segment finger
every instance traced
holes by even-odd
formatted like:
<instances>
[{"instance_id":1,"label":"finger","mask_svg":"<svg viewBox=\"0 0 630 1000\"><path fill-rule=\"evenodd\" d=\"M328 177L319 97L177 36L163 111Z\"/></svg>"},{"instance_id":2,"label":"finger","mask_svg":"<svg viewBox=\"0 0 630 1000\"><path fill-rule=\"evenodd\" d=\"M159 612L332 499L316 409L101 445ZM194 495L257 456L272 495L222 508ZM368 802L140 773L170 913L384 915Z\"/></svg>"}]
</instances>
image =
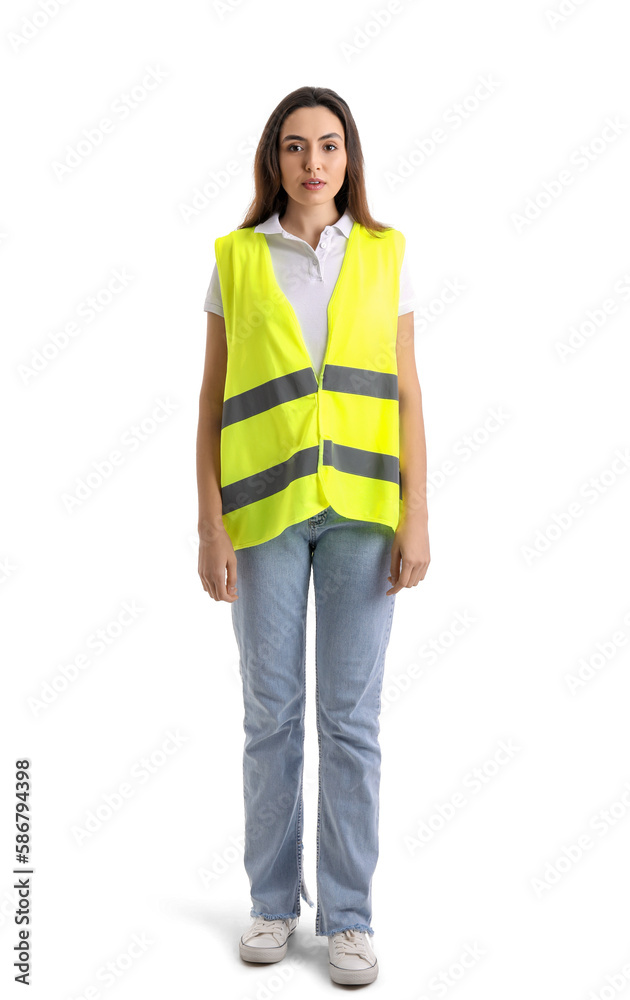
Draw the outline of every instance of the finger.
<instances>
[{"instance_id":1,"label":"finger","mask_svg":"<svg viewBox=\"0 0 630 1000\"><path fill-rule=\"evenodd\" d=\"M207 581L205 577L201 571L199 571L199 575L204 591L210 595L208 596L211 596L209 586Z\"/></svg>"},{"instance_id":2,"label":"finger","mask_svg":"<svg viewBox=\"0 0 630 1000\"><path fill-rule=\"evenodd\" d=\"M420 581L424 580L426 573L428 569L430 559L422 562L419 564L418 579Z\"/></svg>"},{"instance_id":3,"label":"finger","mask_svg":"<svg viewBox=\"0 0 630 1000\"><path fill-rule=\"evenodd\" d=\"M228 585L224 579L220 579L216 585L217 600L233 603L238 597L236 586L233 585L232 589L228 589Z\"/></svg>"},{"instance_id":4,"label":"finger","mask_svg":"<svg viewBox=\"0 0 630 1000\"><path fill-rule=\"evenodd\" d=\"M227 561L227 578L226 583L227 595L232 599L236 599L238 595L237 566L237 561L235 556L230 556Z\"/></svg>"},{"instance_id":5,"label":"finger","mask_svg":"<svg viewBox=\"0 0 630 1000\"><path fill-rule=\"evenodd\" d=\"M401 570L399 578L392 588L386 592L388 594L397 594L402 588L407 586L409 580L412 567L407 563L403 557Z\"/></svg>"},{"instance_id":6,"label":"finger","mask_svg":"<svg viewBox=\"0 0 630 1000\"><path fill-rule=\"evenodd\" d=\"M387 578L393 582L395 584L398 578L400 569L401 553L400 547L398 544L394 544L392 548L390 563L390 574Z\"/></svg>"}]
</instances>

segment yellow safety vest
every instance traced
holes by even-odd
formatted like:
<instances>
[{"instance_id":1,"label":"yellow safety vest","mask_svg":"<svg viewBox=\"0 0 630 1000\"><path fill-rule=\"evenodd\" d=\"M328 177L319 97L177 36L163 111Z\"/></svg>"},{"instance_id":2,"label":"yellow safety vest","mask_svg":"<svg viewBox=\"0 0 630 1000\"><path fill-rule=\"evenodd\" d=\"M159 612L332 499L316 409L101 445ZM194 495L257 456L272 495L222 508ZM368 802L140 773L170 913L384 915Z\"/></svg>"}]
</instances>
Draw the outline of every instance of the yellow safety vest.
<instances>
[{"instance_id":1,"label":"yellow safety vest","mask_svg":"<svg viewBox=\"0 0 630 1000\"><path fill-rule=\"evenodd\" d=\"M405 245L405 235L392 228L375 237L354 220L336 285L328 305L328 340L321 374L315 372L294 309L277 282L266 236L252 227L238 229L215 240L215 253L224 309L227 345L227 364L220 444L222 511L224 525L235 550L263 543L279 535L286 527L313 516L330 505L344 517L382 523L396 530L402 507L402 485L399 463L399 414L396 348L400 271Z\"/></svg>"}]
</instances>

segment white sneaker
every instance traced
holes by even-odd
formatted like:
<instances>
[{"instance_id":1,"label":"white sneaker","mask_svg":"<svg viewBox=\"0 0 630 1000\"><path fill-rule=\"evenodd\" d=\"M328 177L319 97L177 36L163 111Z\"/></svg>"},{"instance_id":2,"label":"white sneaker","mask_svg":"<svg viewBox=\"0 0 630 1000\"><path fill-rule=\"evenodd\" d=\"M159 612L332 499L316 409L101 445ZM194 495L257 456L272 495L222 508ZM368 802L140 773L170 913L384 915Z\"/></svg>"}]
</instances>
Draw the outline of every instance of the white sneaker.
<instances>
[{"instance_id":1,"label":"white sneaker","mask_svg":"<svg viewBox=\"0 0 630 1000\"><path fill-rule=\"evenodd\" d=\"M375 980L378 974L378 965L376 957L370 943L367 932L355 930L346 930L328 937L329 961L329 970L332 981L341 984L367 984Z\"/></svg>"},{"instance_id":2,"label":"white sneaker","mask_svg":"<svg viewBox=\"0 0 630 1000\"><path fill-rule=\"evenodd\" d=\"M298 918L279 919L267 919L261 916L257 916L249 928L241 937L239 943L240 956L244 961L263 963L269 963L278 962L286 956L288 938L295 930L298 923Z\"/></svg>"}]
</instances>

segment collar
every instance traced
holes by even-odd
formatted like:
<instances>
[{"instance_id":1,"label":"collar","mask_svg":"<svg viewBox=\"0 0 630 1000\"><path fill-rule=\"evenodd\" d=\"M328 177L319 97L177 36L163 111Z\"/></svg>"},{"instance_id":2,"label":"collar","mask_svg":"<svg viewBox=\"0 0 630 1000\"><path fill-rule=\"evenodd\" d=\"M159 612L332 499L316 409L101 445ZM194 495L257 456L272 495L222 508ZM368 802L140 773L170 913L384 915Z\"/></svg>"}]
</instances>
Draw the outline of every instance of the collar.
<instances>
[{"instance_id":1,"label":"collar","mask_svg":"<svg viewBox=\"0 0 630 1000\"><path fill-rule=\"evenodd\" d=\"M266 220L255 227L255 232L261 232L267 234L275 234L280 233L286 237L292 235L286 233L279 220L279 213L275 212ZM350 235L354 221L354 219L347 209L337 222L331 227L339 230L347 239Z\"/></svg>"}]
</instances>

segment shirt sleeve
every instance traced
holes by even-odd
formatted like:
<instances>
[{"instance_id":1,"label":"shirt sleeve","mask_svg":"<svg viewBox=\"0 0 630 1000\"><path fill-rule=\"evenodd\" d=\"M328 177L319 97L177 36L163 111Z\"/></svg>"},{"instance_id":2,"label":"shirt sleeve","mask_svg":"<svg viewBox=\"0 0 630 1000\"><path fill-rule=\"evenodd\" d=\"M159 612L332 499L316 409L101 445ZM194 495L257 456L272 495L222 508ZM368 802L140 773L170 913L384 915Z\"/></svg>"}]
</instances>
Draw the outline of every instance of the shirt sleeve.
<instances>
[{"instance_id":1,"label":"shirt sleeve","mask_svg":"<svg viewBox=\"0 0 630 1000\"><path fill-rule=\"evenodd\" d=\"M400 292L398 316L415 310L416 306L415 299L415 294L407 259L406 248L401 265L400 282Z\"/></svg>"},{"instance_id":2,"label":"shirt sleeve","mask_svg":"<svg viewBox=\"0 0 630 1000\"><path fill-rule=\"evenodd\" d=\"M204 311L211 312L219 315L224 316L219 276L217 267L215 262L210 281L206 295L204 307Z\"/></svg>"}]
</instances>

